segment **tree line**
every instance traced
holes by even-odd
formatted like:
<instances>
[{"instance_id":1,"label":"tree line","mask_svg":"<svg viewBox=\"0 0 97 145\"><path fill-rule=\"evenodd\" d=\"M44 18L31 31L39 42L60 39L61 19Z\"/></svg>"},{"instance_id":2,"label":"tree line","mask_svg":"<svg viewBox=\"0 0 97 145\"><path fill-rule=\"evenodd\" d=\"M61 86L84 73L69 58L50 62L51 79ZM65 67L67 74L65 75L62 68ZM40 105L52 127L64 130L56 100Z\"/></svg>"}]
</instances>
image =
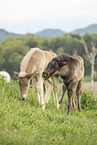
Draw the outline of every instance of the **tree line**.
<instances>
[{"instance_id":1,"label":"tree line","mask_svg":"<svg viewBox=\"0 0 97 145\"><path fill-rule=\"evenodd\" d=\"M10 75L13 76L13 72L16 71L18 71L19 73L20 63L21 61L26 54L31 48L38 47L43 50L55 52L58 56L59 55L63 53L67 53L71 55L80 55L84 60L85 71L85 75L90 75L91 73L91 63L90 63L88 55L89 54L92 52L93 48L92 49L92 44L95 44L95 48L97 48L97 34L91 34L87 33L83 36L80 36L76 34L69 33L59 37L46 39L35 36L28 35L24 37L20 38L9 38L3 42L0 46L0 71L4 70L5 71L9 72ZM97 55L95 55L95 62L94 67L96 72L97 70L97 59L96 61ZM86 52L85 46L86 46L88 50L88 54Z\"/></svg>"}]
</instances>

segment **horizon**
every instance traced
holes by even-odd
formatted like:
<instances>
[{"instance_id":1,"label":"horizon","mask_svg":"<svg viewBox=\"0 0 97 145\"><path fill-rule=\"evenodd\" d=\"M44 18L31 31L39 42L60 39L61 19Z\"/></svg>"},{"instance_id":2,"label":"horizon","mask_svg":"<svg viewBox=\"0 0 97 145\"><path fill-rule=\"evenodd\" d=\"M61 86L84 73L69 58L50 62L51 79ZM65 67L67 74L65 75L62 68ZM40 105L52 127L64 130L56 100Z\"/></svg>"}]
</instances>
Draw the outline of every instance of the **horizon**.
<instances>
[{"instance_id":1,"label":"horizon","mask_svg":"<svg viewBox=\"0 0 97 145\"><path fill-rule=\"evenodd\" d=\"M92 25L97 25L96 22L95 24L91 24L87 26L82 28L82 27L74 29L73 31L68 31L70 32L65 31L60 28L47 28L37 31L34 33L28 32L30 33L21 33L11 32L3 28L0 28L0 30L4 30L9 33L13 33L23 35L30 34L34 34L48 29L59 30L63 31L65 33L69 33L79 29L84 29Z\"/></svg>"}]
</instances>

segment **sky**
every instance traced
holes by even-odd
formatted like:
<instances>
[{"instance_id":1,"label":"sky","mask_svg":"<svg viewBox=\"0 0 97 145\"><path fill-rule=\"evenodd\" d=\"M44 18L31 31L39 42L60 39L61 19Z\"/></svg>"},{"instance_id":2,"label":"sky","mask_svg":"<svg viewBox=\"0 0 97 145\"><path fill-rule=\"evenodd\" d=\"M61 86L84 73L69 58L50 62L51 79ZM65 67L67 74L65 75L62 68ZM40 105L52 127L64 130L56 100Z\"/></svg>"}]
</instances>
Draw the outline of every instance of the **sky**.
<instances>
[{"instance_id":1,"label":"sky","mask_svg":"<svg viewBox=\"0 0 97 145\"><path fill-rule=\"evenodd\" d=\"M60 29L66 32L70 32L76 30L74 29L82 28L86 27L92 24L97 24L97 0L0 0L0 29L4 29L8 31L8 32L12 32L21 34L32 33L32 34L48 28Z\"/></svg>"}]
</instances>

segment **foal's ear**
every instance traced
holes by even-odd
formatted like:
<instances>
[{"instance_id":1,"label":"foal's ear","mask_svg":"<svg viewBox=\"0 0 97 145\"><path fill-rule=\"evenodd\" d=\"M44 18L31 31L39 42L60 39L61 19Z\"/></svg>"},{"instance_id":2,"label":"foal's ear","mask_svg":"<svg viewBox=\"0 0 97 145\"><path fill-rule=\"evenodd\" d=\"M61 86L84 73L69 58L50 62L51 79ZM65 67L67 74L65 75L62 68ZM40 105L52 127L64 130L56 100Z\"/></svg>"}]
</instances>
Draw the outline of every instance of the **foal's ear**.
<instances>
[{"instance_id":1,"label":"foal's ear","mask_svg":"<svg viewBox=\"0 0 97 145\"><path fill-rule=\"evenodd\" d=\"M28 77L26 78L31 79L35 73L31 73L33 74L28 74L24 77Z\"/></svg>"},{"instance_id":2,"label":"foal's ear","mask_svg":"<svg viewBox=\"0 0 97 145\"><path fill-rule=\"evenodd\" d=\"M19 73L18 72L14 72L15 77L19 78Z\"/></svg>"},{"instance_id":3,"label":"foal's ear","mask_svg":"<svg viewBox=\"0 0 97 145\"><path fill-rule=\"evenodd\" d=\"M62 67L68 63L66 62L58 62L59 66L59 68Z\"/></svg>"}]
</instances>

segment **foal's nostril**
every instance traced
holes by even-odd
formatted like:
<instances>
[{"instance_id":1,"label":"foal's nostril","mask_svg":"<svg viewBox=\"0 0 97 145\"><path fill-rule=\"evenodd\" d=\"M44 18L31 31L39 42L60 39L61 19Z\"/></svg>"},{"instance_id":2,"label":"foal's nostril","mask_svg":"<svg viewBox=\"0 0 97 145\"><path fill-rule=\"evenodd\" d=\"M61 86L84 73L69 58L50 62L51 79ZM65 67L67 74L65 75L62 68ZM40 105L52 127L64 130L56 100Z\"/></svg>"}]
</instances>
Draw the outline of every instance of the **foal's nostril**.
<instances>
[{"instance_id":1,"label":"foal's nostril","mask_svg":"<svg viewBox=\"0 0 97 145\"><path fill-rule=\"evenodd\" d=\"M43 72L43 77L47 76L49 74L47 72Z\"/></svg>"},{"instance_id":2,"label":"foal's nostril","mask_svg":"<svg viewBox=\"0 0 97 145\"><path fill-rule=\"evenodd\" d=\"M23 101L26 99L23 97L22 100Z\"/></svg>"},{"instance_id":3,"label":"foal's nostril","mask_svg":"<svg viewBox=\"0 0 97 145\"><path fill-rule=\"evenodd\" d=\"M26 100L26 95L21 97L22 101Z\"/></svg>"}]
</instances>

